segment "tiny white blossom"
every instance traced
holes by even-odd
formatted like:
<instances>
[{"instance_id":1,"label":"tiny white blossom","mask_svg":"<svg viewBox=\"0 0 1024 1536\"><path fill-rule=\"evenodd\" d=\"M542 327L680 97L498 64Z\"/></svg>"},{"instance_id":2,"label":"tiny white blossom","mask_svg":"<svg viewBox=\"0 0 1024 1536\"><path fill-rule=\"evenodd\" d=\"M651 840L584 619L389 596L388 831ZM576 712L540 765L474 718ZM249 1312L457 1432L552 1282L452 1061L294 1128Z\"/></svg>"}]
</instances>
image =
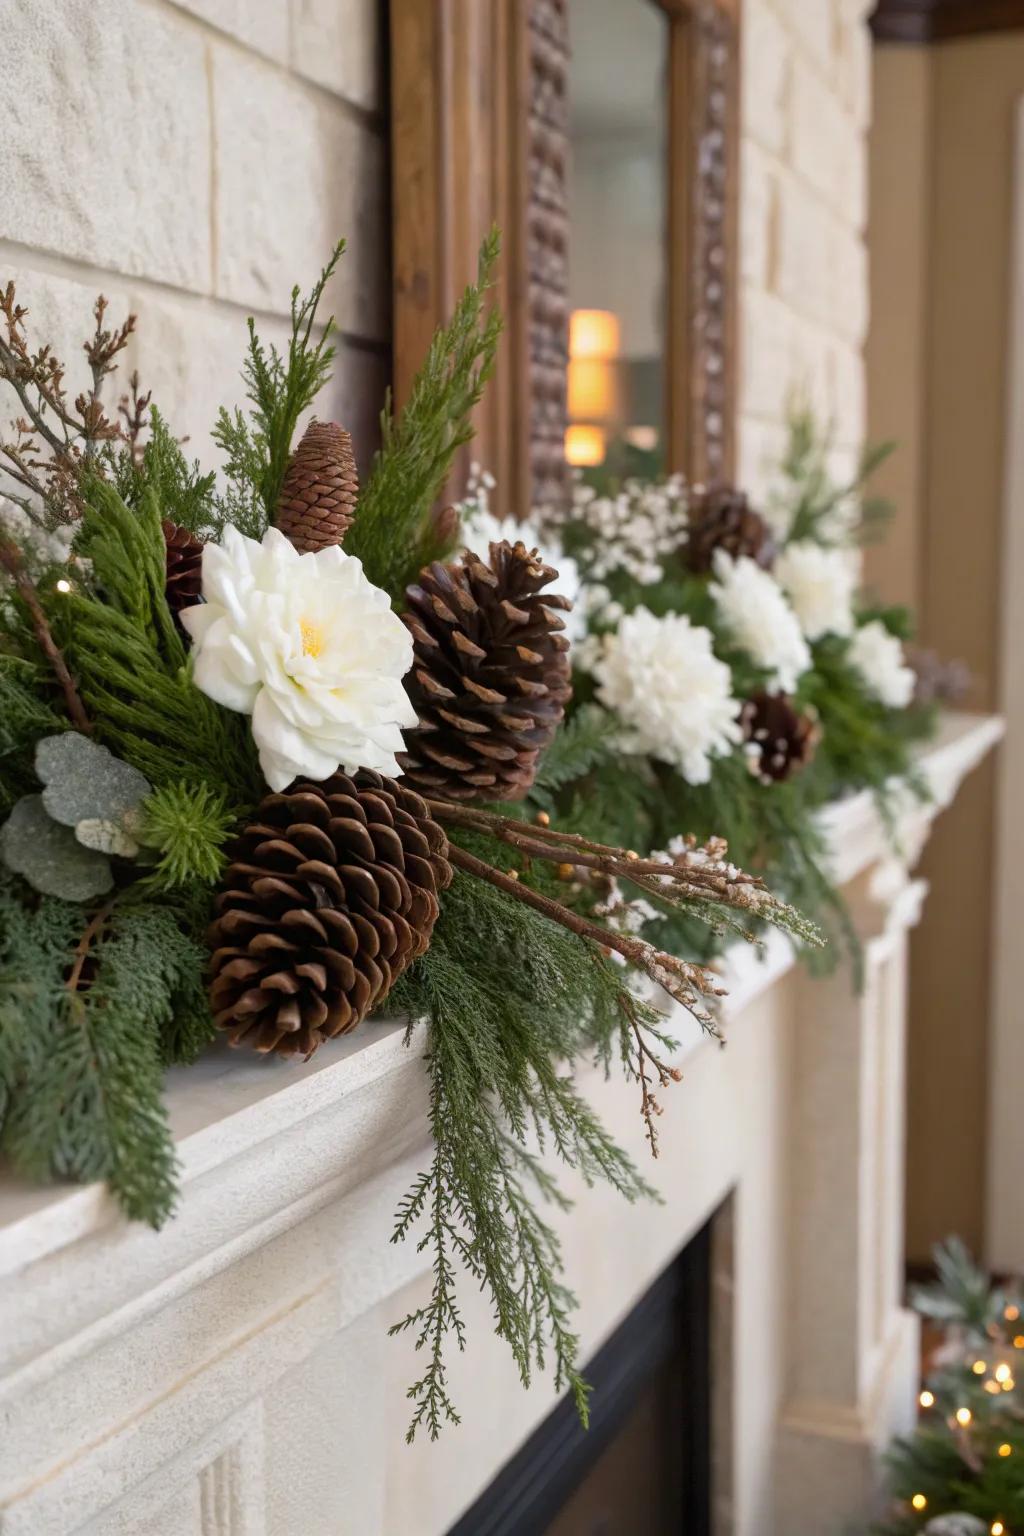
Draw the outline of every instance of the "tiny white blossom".
<instances>
[{"instance_id":1,"label":"tiny white blossom","mask_svg":"<svg viewBox=\"0 0 1024 1536\"><path fill-rule=\"evenodd\" d=\"M228 524L220 544L207 543L202 555L202 592L205 602L184 608L179 618L193 640L194 682L199 689L225 707L249 715L263 773L272 790L280 791L300 775L322 782L340 767L348 774L363 768L397 776L396 754L404 745L400 727L416 725L417 716L401 682L412 661L412 638L383 591L368 580L359 561L336 546L301 555L278 529L270 528L260 544Z\"/></svg>"},{"instance_id":2,"label":"tiny white blossom","mask_svg":"<svg viewBox=\"0 0 1024 1536\"><path fill-rule=\"evenodd\" d=\"M672 764L693 785L709 781L712 757L728 752L742 738L738 721L741 705L732 695L731 669L713 655L711 632L694 624L684 615L672 614L658 618L643 606L623 617L616 631L601 637L600 649L592 668L598 684L598 698L622 722L622 747Z\"/></svg>"},{"instance_id":3,"label":"tiny white blossom","mask_svg":"<svg viewBox=\"0 0 1024 1536\"><path fill-rule=\"evenodd\" d=\"M755 663L769 673L776 688L789 692L795 689L800 676L811 664L811 655L796 616L774 578L745 555L735 560L722 549L713 555L714 580L709 589L721 619L737 646L746 652Z\"/></svg>"},{"instance_id":4,"label":"tiny white blossom","mask_svg":"<svg viewBox=\"0 0 1024 1536\"><path fill-rule=\"evenodd\" d=\"M911 668L904 664L901 641L889 632L879 620L873 620L857 629L849 647L849 660L861 676L869 692L880 702L892 708L905 708L910 702L914 692L915 676Z\"/></svg>"},{"instance_id":5,"label":"tiny white blossom","mask_svg":"<svg viewBox=\"0 0 1024 1536\"><path fill-rule=\"evenodd\" d=\"M598 582L620 571L645 586L661 580L670 557L687 542L689 523L689 487L680 475L653 482L630 479L614 494L598 495L593 488L577 481L574 486L571 518L591 533L593 549L587 560L588 576ZM544 530L556 525L560 515L556 510L538 509L537 518Z\"/></svg>"},{"instance_id":6,"label":"tiny white blossom","mask_svg":"<svg viewBox=\"0 0 1024 1536\"><path fill-rule=\"evenodd\" d=\"M854 628L853 599L859 580L859 560L856 551L824 546L810 540L791 543L776 559L773 574L786 593L807 639L816 640L826 634L849 635Z\"/></svg>"}]
</instances>

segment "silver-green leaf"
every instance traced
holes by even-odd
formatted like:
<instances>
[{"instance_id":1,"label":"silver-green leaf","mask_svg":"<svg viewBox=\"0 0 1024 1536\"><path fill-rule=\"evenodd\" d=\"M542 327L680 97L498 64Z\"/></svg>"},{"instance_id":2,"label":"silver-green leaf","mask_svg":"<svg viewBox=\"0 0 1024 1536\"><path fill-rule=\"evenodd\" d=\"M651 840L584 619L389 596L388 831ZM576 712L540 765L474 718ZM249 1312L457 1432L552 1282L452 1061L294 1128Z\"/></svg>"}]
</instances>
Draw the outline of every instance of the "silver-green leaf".
<instances>
[{"instance_id":1,"label":"silver-green leaf","mask_svg":"<svg viewBox=\"0 0 1024 1536\"><path fill-rule=\"evenodd\" d=\"M109 891L113 885L113 877L108 858L103 853L83 846L76 838L73 830L53 820L39 795L30 795L19 800L0 831L0 858L11 871L20 875L38 892L71 901L84 901Z\"/></svg>"}]
</instances>

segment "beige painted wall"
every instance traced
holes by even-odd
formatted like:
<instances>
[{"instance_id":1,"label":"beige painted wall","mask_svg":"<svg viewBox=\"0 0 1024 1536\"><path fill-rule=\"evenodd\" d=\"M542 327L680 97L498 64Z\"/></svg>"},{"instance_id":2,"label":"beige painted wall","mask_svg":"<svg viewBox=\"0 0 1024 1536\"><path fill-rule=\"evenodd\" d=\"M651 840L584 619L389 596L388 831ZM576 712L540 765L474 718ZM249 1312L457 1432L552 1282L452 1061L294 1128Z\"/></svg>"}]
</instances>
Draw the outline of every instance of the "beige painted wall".
<instances>
[{"instance_id":1,"label":"beige painted wall","mask_svg":"<svg viewBox=\"0 0 1024 1536\"><path fill-rule=\"evenodd\" d=\"M976 677L973 704L993 708L999 697L1000 547L1002 516L1014 106L1024 89L1024 32L951 41L928 50L890 46L876 49L870 229L872 322L868 353L869 435L898 437L902 449L879 481L900 507L893 539L869 569L885 596L917 603L923 642L967 661ZM978 1248L983 1247L994 777L991 765L974 778L950 814L940 822L924 863L934 892L913 947L909 1076L908 1255L922 1260L932 1242L955 1229Z\"/></svg>"}]
</instances>

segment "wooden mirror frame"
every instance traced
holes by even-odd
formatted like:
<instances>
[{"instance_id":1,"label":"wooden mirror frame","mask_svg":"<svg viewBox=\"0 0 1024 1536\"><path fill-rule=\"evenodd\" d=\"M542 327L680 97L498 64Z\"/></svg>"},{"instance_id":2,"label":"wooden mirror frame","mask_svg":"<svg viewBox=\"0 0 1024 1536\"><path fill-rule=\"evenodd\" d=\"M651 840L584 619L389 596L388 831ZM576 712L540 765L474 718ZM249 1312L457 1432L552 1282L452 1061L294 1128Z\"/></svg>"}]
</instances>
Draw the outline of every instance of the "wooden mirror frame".
<instances>
[{"instance_id":1,"label":"wooden mirror frame","mask_svg":"<svg viewBox=\"0 0 1024 1536\"><path fill-rule=\"evenodd\" d=\"M494 221L502 228L504 247L496 297L507 322L495 377L482 404L473 455L496 476L495 509L526 516L532 506L564 498L567 480L564 452L568 350L568 267L569 63L568 0L390 0L395 395L401 404L433 333L473 274L480 240ZM668 466L703 481L730 479L734 470L739 104L739 0L656 0L670 20L667 223L666 456Z\"/></svg>"}]
</instances>

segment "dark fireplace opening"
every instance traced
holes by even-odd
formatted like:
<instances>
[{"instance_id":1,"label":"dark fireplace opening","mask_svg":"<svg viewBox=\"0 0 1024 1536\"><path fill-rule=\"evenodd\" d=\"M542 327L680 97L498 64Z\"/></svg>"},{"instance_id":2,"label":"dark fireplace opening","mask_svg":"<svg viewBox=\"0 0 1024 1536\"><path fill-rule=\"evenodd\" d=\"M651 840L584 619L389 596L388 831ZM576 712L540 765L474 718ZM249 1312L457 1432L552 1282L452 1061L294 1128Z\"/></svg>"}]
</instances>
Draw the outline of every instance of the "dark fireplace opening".
<instances>
[{"instance_id":1,"label":"dark fireplace opening","mask_svg":"<svg viewBox=\"0 0 1024 1536\"><path fill-rule=\"evenodd\" d=\"M712 1224L710 1220L655 1282L587 1366L585 1373L592 1386L590 1430L581 1429L571 1400L563 1399L455 1526L448 1536L711 1536L711 1446Z\"/></svg>"}]
</instances>

